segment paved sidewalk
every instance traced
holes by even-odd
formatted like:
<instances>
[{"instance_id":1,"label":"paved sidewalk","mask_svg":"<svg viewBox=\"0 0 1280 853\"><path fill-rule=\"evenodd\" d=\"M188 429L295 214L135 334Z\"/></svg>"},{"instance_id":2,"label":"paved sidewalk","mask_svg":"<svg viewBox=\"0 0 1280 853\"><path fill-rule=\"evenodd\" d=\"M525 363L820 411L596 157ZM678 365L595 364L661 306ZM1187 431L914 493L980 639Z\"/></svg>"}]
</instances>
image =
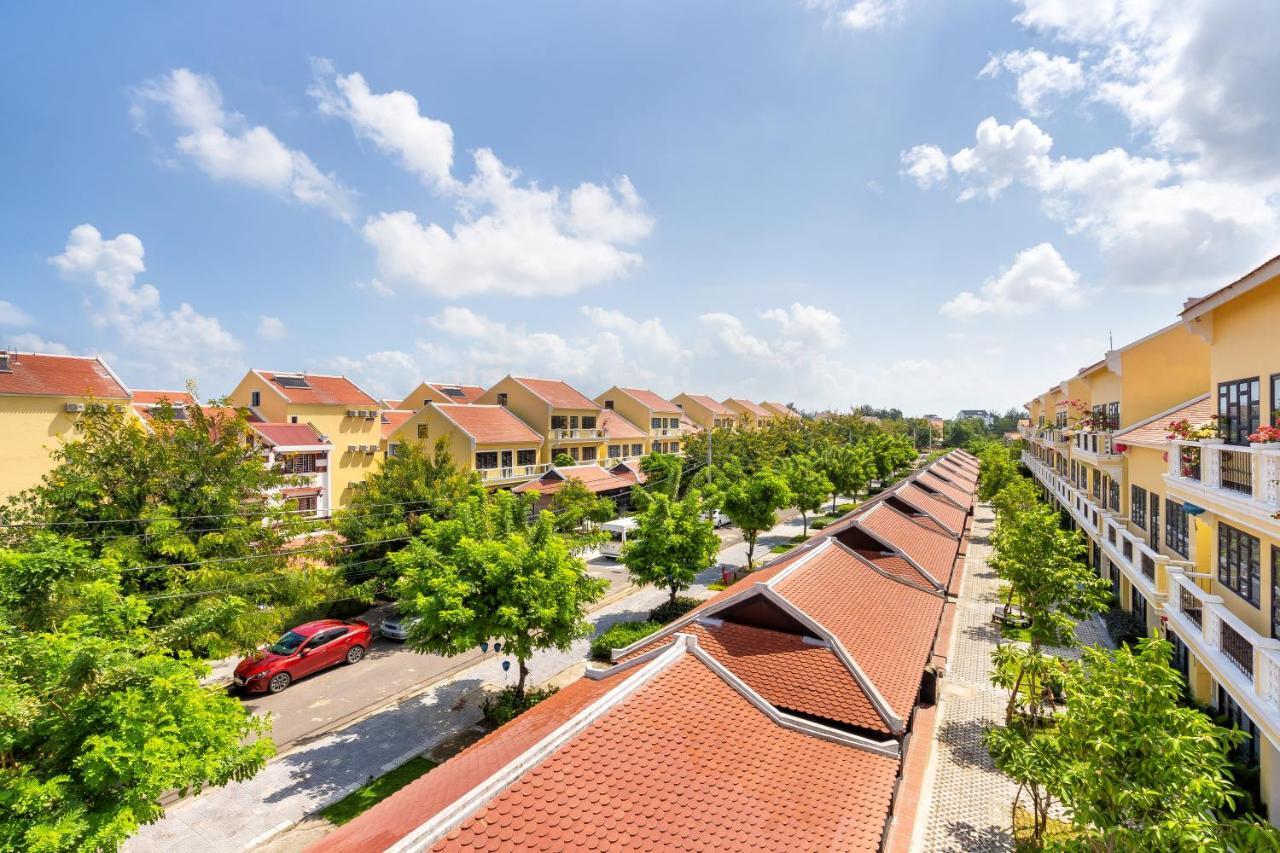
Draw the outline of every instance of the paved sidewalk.
<instances>
[{"instance_id":1,"label":"paved sidewalk","mask_svg":"<svg viewBox=\"0 0 1280 853\"><path fill-rule=\"evenodd\" d=\"M477 703L481 687L511 683L515 672L502 672L501 660L493 658L275 760L253 778L206 791L172 805L160 821L144 827L124 847L132 853L157 853L175 851L233 851L252 849L353 790L476 723L481 718ZM597 633L618 622L645 619L650 609L668 598L664 591L645 586L592 614ZM589 640L580 640L569 651L538 654L530 662L531 682L539 685L584 662L589 653ZM757 541L757 563L774 546L801 532L799 517L784 520ZM720 551L720 562L745 565L746 545L738 541ZM705 585L721 579L714 568L702 574L689 593L700 598L711 594Z\"/></svg>"},{"instance_id":2,"label":"paved sidewalk","mask_svg":"<svg viewBox=\"0 0 1280 853\"><path fill-rule=\"evenodd\" d=\"M921 814L928 814L927 822L917 829L912 850L969 853L1013 850L1010 813L1017 786L995 768L982 737L987 728L1003 723L1007 693L990 685L991 654L999 639L999 631L992 624L993 609L1000 603L997 593L1000 582L987 564L994 513L988 505L980 504L975 508L975 522L964 569L965 574L957 602L957 623L938 709L940 723L937 729ZM1111 645L1101 622L1096 617L1077 626L1077 636L1081 644ZM1045 649L1050 653L1065 657L1079 657L1077 649Z\"/></svg>"}]
</instances>

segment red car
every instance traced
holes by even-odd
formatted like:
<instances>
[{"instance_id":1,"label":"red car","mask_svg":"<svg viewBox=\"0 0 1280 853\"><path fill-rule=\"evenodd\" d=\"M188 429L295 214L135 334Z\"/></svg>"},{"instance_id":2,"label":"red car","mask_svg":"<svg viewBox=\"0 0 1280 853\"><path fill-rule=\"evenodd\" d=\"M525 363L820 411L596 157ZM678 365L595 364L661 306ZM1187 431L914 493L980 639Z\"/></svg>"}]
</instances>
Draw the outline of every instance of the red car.
<instances>
[{"instance_id":1,"label":"red car","mask_svg":"<svg viewBox=\"0 0 1280 853\"><path fill-rule=\"evenodd\" d=\"M363 658L372 640L370 624L360 619L346 621L327 619L305 623L284 634L277 642L242 660L234 671L234 684L248 691L278 693L284 690L295 680L341 663L355 664Z\"/></svg>"}]
</instances>

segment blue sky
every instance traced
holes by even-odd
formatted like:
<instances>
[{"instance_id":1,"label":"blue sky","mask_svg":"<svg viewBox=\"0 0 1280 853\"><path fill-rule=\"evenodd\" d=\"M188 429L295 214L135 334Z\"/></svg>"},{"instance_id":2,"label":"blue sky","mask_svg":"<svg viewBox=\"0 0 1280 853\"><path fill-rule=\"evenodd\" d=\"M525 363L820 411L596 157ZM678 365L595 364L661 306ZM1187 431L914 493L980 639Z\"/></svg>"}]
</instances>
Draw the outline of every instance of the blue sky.
<instances>
[{"instance_id":1,"label":"blue sky","mask_svg":"<svg viewBox=\"0 0 1280 853\"><path fill-rule=\"evenodd\" d=\"M1276 252L1277 114L1263 81L1277 79L1277 12L1258 2L831 0L693 3L462 3L121 5L9 4L0 14L0 81L7 131L0 139L5 204L0 209L0 342L26 349L104 353L131 387L174 386L193 376L205 397L227 392L247 366L348 373L377 394L400 396L420 379L489 382L508 372L565 377L591 395L614 383L783 400L811 408L869 403L919 412L1017 404L1117 345L1174 321L1181 300L1232 280Z\"/></svg>"}]
</instances>

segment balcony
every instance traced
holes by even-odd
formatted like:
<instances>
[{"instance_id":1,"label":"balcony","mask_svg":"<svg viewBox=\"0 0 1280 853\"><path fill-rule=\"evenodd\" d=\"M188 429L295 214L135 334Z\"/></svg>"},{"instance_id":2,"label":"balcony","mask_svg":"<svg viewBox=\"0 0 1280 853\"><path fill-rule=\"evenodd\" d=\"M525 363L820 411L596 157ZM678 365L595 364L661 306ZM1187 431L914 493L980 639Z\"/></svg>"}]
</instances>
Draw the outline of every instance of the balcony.
<instances>
[{"instance_id":1,"label":"balcony","mask_svg":"<svg viewBox=\"0 0 1280 853\"><path fill-rule=\"evenodd\" d=\"M1190 501L1227 517L1235 515L1265 524L1280 536L1280 526L1275 517L1280 510L1280 444L1272 443L1245 446L1225 445L1220 438L1196 441L1172 440L1169 455L1169 468L1165 478L1170 496Z\"/></svg>"},{"instance_id":2,"label":"balcony","mask_svg":"<svg viewBox=\"0 0 1280 853\"><path fill-rule=\"evenodd\" d=\"M605 438L605 430L601 428L552 428L551 433L552 443L579 441L599 440Z\"/></svg>"},{"instance_id":3,"label":"balcony","mask_svg":"<svg viewBox=\"0 0 1280 853\"><path fill-rule=\"evenodd\" d=\"M684 436L684 430L680 427L672 428L653 428L648 431L651 438L678 438Z\"/></svg>"},{"instance_id":4,"label":"balcony","mask_svg":"<svg viewBox=\"0 0 1280 853\"><path fill-rule=\"evenodd\" d=\"M1274 743L1280 735L1280 641L1262 636L1250 628L1227 608L1220 597L1205 592L1181 568L1171 567L1167 571L1171 593L1166 609L1168 625L1210 670L1214 679L1224 687Z\"/></svg>"},{"instance_id":5,"label":"balcony","mask_svg":"<svg viewBox=\"0 0 1280 853\"><path fill-rule=\"evenodd\" d=\"M477 474L485 485L490 485L528 480L542 475L551 467L549 463L538 463L538 464L476 469Z\"/></svg>"},{"instance_id":6,"label":"balcony","mask_svg":"<svg viewBox=\"0 0 1280 853\"><path fill-rule=\"evenodd\" d=\"M1099 467L1113 467L1118 469L1122 462L1122 456L1115 451L1112 432L1076 432L1071 439L1072 456L1078 460Z\"/></svg>"}]
</instances>

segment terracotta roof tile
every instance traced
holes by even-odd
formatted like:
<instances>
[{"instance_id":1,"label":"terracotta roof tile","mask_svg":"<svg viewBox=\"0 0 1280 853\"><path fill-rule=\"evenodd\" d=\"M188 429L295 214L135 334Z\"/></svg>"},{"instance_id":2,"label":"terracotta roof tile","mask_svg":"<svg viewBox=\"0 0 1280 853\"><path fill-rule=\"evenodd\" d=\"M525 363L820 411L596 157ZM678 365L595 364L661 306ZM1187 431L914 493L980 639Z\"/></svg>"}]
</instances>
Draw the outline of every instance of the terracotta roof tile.
<instances>
[{"instance_id":1,"label":"terracotta roof tile","mask_svg":"<svg viewBox=\"0 0 1280 853\"><path fill-rule=\"evenodd\" d=\"M1150 418L1114 435L1113 440L1118 443L1162 447L1168 444L1169 426L1171 422L1186 419L1194 426L1208 421L1216 412L1215 403L1210 394L1206 394L1175 409Z\"/></svg>"},{"instance_id":2,"label":"terracotta roof tile","mask_svg":"<svg viewBox=\"0 0 1280 853\"><path fill-rule=\"evenodd\" d=\"M513 377L517 381L528 388L536 395L557 409L600 410L600 406L564 381L519 377Z\"/></svg>"},{"instance_id":3,"label":"terracotta roof tile","mask_svg":"<svg viewBox=\"0 0 1280 853\"><path fill-rule=\"evenodd\" d=\"M414 412L392 408L382 410L381 415L381 435L383 439L388 438L401 426L408 420L413 417Z\"/></svg>"},{"instance_id":4,"label":"terracotta roof tile","mask_svg":"<svg viewBox=\"0 0 1280 853\"><path fill-rule=\"evenodd\" d=\"M569 479L577 480L593 492L599 494L605 492L629 488L633 483L629 480L616 475L601 466L593 464L553 468L540 478L520 484L513 491L520 493L530 491L537 491L544 496L550 495L559 491Z\"/></svg>"},{"instance_id":5,"label":"terracotta roof tile","mask_svg":"<svg viewBox=\"0 0 1280 853\"><path fill-rule=\"evenodd\" d=\"M263 441L272 446L295 446L328 444L313 427L307 424L251 422L249 426L251 430L258 434Z\"/></svg>"},{"instance_id":6,"label":"terracotta roof tile","mask_svg":"<svg viewBox=\"0 0 1280 853\"><path fill-rule=\"evenodd\" d=\"M125 399L130 393L118 382L104 363L100 359L73 356L34 354L11 352L8 359L8 370L0 372L0 395L79 397L88 396L105 399Z\"/></svg>"},{"instance_id":7,"label":"terracotta roof tile","mask_svg":"<svg viewBox=\"0 0 1280 853\"><path fill-rule=\"evenodd\" d=\"M966 509L972 506L973 500L972 492L968 492L954 482L948 481L943 479L931 471L926 471L914 480L917 484L931 488L954 501Z\"/></svg>"},{"instance_id":8,"label":"terracotta roof tile","mask_svg":"<svg viewBox=\"0 0 1280 853\"><path fill-rule=\"evenodd\" d=\"M680 408L674 403L647 389L628 388L620 387L619 389L633 398L654 412L670 414L681 412Z\"/></svg>"},{"instance_id":9,"label":"terracotta roof tile","mask_svg":"<svg viewBox=\"0 0 1280 853\"><path fill-rule=\"evenodd\" d=\"M479 444L542 444L542 437L505 407L495 405L457 404L432 404L446 419L452 422Z\"/></svg>"},{"instance_id":10,"label":"terracotta roof tile","mask_svg":"<svg viewBox=\"0 0 1280 853\"><path fill-rule=\"evenodd\" d=\"M710 397L705 395L691 394L686 394L686 396L698 403L707 409L713 414L718 415L730 415L734 414L732 410Z\"/></svg>"},{"instance_id":11,"label":"terracotta roof tile","mask_svg":"<svg viewBox=\"0 0 1280 853\"><path fill-rule=\"evenodd\" d=\"M599 428L603 429L607 438L614 439L642 439L647 438L648 434L613 410L606 409L601 412L598 421Z\"/></svg>"},{"instance_id":12,"label":"terracotta roof tile","mask_svg":"<svg viewBox=\"0 0 1280 853\"><path fill-rule=\"evenodd\" d=\"M155 405L166 401L174 405L186 405L191 406L200 405L197 399L189 392L185 390L140 390L134 389L131 393L132 402L136 405Z\"/></svg>"},{"instance_id":13,"label":"terracotta roof tile","mask_svg":"<svg viewBox=\"0 0 1280 853\"><path fill-rule=\"evenodd\" d=\"M951 503L927 492L912 482L907 482L896 489L894 493L898 498L914 507L935 517L957 534L962 531L966 514L965 510L955 506Z\"/></svg>"},{"instance_id":14,"label":"terracotta roof tile","mask_svg":"<svg viewBox=\"0 0 1280 853\"><path fill-rule=\"evenodd\" d=\"M931 526L924 525L886 503L881 503L873 511L858 516L858 524L899 550L929 573L933 579L945 586L949 578L959 546L958 537L952 537Z\"/></svg>"},{"instance_id":15,"label":"terracotta roof tile","mask_svg":"<svg viewBox=\"0 0 1280 853\"><path fill-rule=\"evenodd\" d=\"M911 562L901 555L895 552L884 552L865 549L855 549L856 553L878 569L918 588L924 590L937 589Z\"/></svg>"},{"instance_id":16,"label":"terracotta roof tile","mask_svg":"<svg viewBox=\"0 0 1280 853\"><path fill-rule=\"evenodd\" d=\"M386 408L392 410L400 410L404 400L400 399L384 398L383 403Z\"/></svg>"},{"instance_id":17,"label":"terracotta roof tile","mask_svg":"<svg viewBox=\"0 0 1280 853\"><path fill-rule=\"evenodd\" d=\"M379 408L378 402L348 378L341 376L264 371L255 371L293 404L302 405L357 406L363 408ZM308 387L292 387L299 378Z\"/></svg>"},{"instance_id":18,"label":"terracotta roof tile","mask_svg":"<svg viewBox=\"0 0 1280 853\"><path fill-rule=\"evenodd\" d=\"M629 481L629 482L643 484L647 479L647 475L645 475L638 464L630 462L620 462L607 469L616 476Z\"/></svg>"},{"instance_id":19,"label":"terracotta roof tile","mask_svg":"<svg viewBox=\"0 0 1280 853\"><path fill-rule=\"evenodd\" d=\"M500 793L433 848L442 851L545 847L557 849L723 849L744 851L814 849L878 850L899 761L790 730L774 723L702 662L688 653ZM731 737L722 726L708 724L713 720L732 720Z\"/></svg>"},{"instance_id":20,"label":"terracotta roof tile","mask_svg":"<svg viewBox=\"0 0 1280 853\"><path fill-rule=\"evenodd\" d=\"M739 398L729 398L724 401L724 405L729 408L731 403L740 407L750 413L758 417L770 417L771 413L766 409L748 400Z\"/></svg>"}]
</instances>

